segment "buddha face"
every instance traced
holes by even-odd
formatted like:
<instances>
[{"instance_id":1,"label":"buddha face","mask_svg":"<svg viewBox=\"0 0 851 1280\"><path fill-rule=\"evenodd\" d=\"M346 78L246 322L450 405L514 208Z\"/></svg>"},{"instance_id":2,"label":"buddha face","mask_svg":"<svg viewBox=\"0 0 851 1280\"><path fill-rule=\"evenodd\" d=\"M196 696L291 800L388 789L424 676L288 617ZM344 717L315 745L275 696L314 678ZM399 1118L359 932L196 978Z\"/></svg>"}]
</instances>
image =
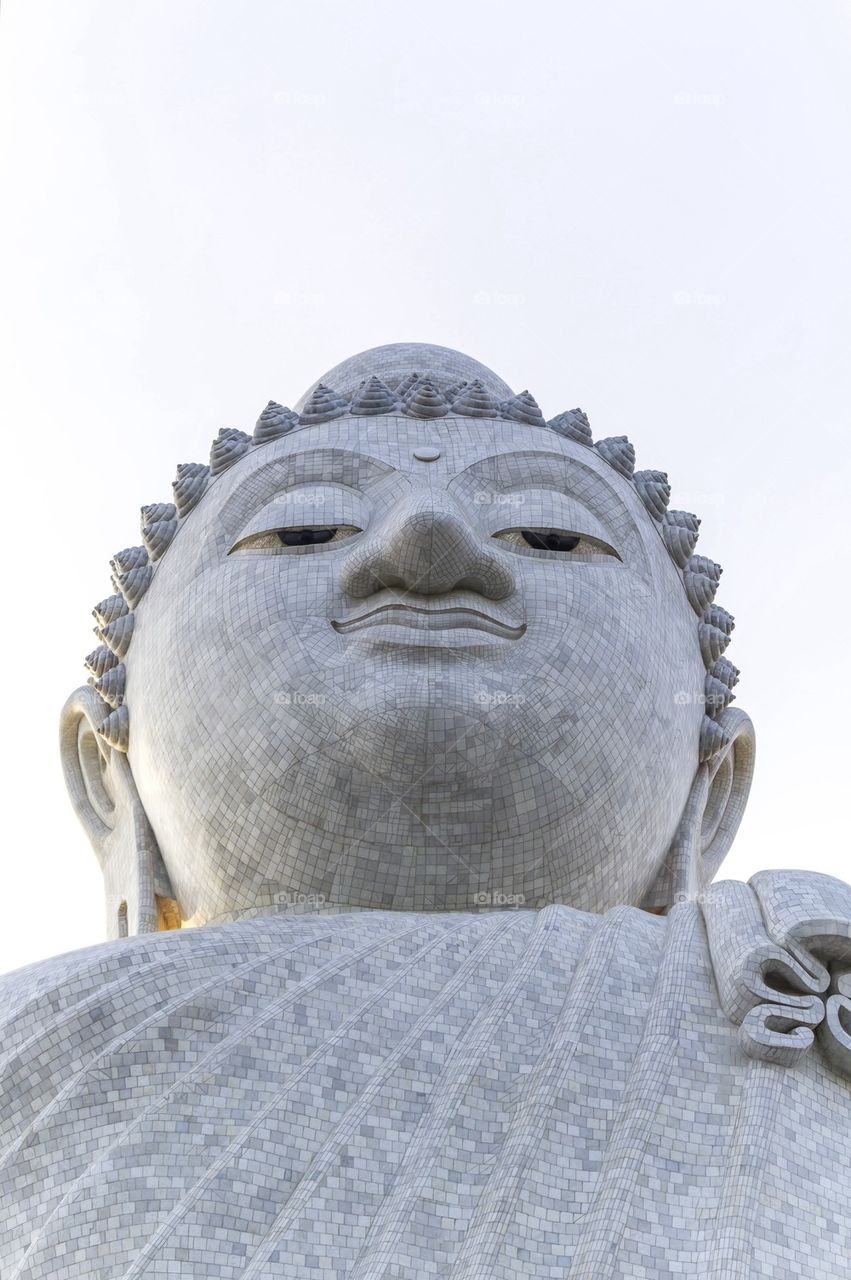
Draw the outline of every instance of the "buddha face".
<instances>
[{"instance_id":1,"label":"buddha face","mask_svg":"<svg viewBox=\"0 0 851 1280\"><path fill-rule=\"evenodd\" d=\"M401 416L345 417L252 449L214 484L178 532L138 609L126 691L133 721L129 765L185 919L198 923L261 908L314 903L419 910L564 902L588 910L640 899L669 849L695 776L704 668L683 584L634 488L591 449L526 424L447 417L425 422Z\"/></svg>"}]
</instances>

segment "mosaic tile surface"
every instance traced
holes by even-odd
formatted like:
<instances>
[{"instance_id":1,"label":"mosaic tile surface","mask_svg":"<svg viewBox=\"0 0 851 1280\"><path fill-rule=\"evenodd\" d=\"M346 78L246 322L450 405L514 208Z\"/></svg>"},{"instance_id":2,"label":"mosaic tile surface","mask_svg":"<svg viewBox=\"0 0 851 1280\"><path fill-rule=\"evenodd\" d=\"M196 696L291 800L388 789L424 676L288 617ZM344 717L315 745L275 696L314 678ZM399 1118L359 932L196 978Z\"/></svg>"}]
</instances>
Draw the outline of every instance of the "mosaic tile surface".
<instances>
[{"instance_id":1,"label":"mosaic tile surface","mask_svg":"<svg viewBox=\"0 0 851 1280\"><path fill-rule=\"evenodd\" d=\"M535 912L322 914L294 920L283 916L126 940L57 959L14 975L2 985L5 1110L0 1188L5 1209L0 1248L4 1276L375 1278L501 1280L516 1277L812 1277L840 1276L851 1247L851 1184L848 1177L848 1108L851 1086L814 1050L793 1069L747 1056L718 1000L701 910L684 903L663 919L626 906L596 915L554 905Z\"/></svg>"},{"instance_id":2,"label":"mosaic tile surface","mask_svg":"<svg viewBox=\"0 0 851 1280\"><path fill-rule=\"evenodd\" d=\"M851 1273L851 888L817 873L763 872L748 885L713 880L742 818L754 765L754 726L733 702L739 673L726 654L735 619L716 599L722 567L698 545L700 518L673 506L667 473L641 466L626 435L596 439L582 409L545 416L535 399L460 352L406 342L362 353L334 367L290 408L270 400L252 431L222 427L205 462L179 464L171 492L142 508L140 542L112 556L112 590L93 609L98 645L86 660L91 679L63 708L60 744L68 791L104 870L108 943L0 979L0 1272L4 1280L159 1277L385 1280L656 1280L679 1275L711 1280L831 1280Z\"/></svg>"}]
</instances>

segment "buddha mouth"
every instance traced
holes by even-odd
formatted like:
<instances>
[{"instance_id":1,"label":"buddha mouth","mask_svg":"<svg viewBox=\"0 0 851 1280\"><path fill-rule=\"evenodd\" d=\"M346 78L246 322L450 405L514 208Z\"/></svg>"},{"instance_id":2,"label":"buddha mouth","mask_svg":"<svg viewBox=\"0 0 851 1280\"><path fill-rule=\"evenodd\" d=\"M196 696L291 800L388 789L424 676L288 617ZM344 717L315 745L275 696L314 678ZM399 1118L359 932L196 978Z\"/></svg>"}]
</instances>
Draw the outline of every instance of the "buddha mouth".
<instances>
[{"instance_id":1,"label":"buddha mouth","mask_svg":"<svg viewBox=\"0 0 851 1280\"><path fill-rule=\"evenodd\" d=\"M371 607L342 620L332 620L331 625L336 632L342 635L349 635L368 628L383 626L403 627L422 632L439 632L466 630L476 630L504 640L518 640L526 633L526 623L516 625L469 605L426 604L394 599Z\"/></svg>"}]
</instances>

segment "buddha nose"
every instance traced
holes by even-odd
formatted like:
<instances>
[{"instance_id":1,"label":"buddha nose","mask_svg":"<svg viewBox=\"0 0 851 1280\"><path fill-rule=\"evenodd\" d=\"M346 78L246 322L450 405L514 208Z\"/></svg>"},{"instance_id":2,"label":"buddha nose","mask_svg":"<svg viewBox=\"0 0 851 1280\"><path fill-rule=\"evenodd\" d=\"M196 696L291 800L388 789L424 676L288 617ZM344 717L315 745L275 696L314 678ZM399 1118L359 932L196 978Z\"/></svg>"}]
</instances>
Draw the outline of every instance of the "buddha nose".
<instances>
[{"instance_id":1,"label":"buddha nose","mask_svg":"<svg viewBox=\"0 0 851 1280\"><path fill-rule=\"evenodd\" d=\"M419 594L432 595L467 589L494 600L506 598L515 588L514 576L499 556L486 545L448 497L429 492L407 498L393 510L380 528L351 551L341 570L341 584L349 595L362 598L385 588L398 588Z\"/></svg>"}]
</instances>

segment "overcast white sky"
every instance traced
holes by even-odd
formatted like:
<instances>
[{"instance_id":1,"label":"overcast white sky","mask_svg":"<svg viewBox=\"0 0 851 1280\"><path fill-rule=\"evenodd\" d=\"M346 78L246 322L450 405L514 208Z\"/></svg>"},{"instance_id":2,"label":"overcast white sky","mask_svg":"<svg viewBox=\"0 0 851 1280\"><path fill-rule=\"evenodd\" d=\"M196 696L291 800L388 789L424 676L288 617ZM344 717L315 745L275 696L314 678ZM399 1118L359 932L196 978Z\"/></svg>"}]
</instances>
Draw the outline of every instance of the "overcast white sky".
<instances>
[{"instance_id":1,"label":"overcast white sky","mask_svg":"<svg viewBox=\"0 0 851 1280\"><path fill-rule=\"evenodd\" d=\"M92 646L90 606L109 591L107 558L138 539L138 506L168 498L176 462L203 458L219 426L249 429L269 397L291 404L321 372L355 350L394 340L432 341L464 349L537 397L548 416L580 403L599 437L629 433L643 465L669 470L676 505L703 516L701 548L726 566L719 599L739 621L729 656L744 670L738 698L758 726L758 766L749 812L723 873L743 877L768 866L819 868L851 880L848 834L849 447L851 4L824 0L648 0L626 3L328 2L4 0L0 31L2 163L2 380L4 408L5 787L0 971L103 938L100 872L65 798L57 755L57 712L83 676L82 657Z\"/></svg>"}]
</instances>

